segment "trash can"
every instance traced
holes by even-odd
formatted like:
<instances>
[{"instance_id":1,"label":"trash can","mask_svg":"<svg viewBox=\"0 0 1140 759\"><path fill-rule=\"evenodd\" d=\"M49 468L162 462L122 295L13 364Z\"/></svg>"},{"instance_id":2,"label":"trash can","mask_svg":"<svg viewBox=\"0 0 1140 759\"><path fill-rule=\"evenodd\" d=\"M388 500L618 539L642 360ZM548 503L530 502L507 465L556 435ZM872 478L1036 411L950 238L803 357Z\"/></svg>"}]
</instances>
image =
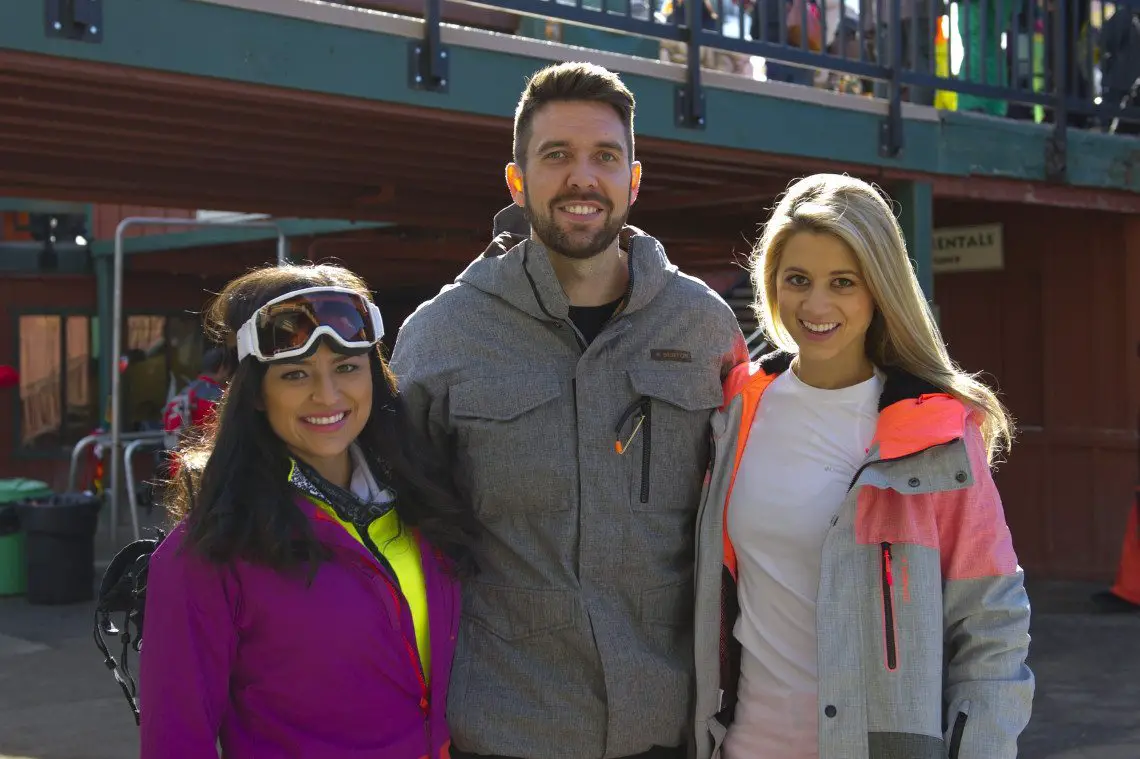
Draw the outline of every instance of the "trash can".
<instances>
[{"instance_id":1,"label":"trash can","mask_svg":"<svg viewBox=\"0 0 1140 759\"><path fill-rule=\"evenodd\" d=\"M0 596L20 595L26 591L26 539L21 529L16 505L20 502L35 498L45 498L53 493L46 483L28 479L0 479Z\"/></svg>"},{"instance_id":2,"label":"trash can","mask_svg":"<svg viewBox=\"0 0 1140 759\"><path fill-rule=\"evenodd\" d=\"M94 599L94 544L101 499L90 492L66 493L20 503L17 510L26 541L27 599L30 604L48 605L86 602Z\"/></svg>"}]
</instances>

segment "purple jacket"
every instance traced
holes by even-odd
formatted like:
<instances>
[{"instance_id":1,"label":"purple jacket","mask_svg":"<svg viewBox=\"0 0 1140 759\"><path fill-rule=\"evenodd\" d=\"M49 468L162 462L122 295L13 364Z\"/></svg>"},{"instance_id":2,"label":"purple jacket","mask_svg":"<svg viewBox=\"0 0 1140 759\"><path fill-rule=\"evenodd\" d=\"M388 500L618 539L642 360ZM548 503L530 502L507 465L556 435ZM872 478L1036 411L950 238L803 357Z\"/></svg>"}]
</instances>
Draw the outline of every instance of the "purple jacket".
<instances>
[{"instance_id":1,"label":"purple jacket","mask_svg":"<svg viewBox=\"0 0 1140 759\"><path fill-rule=\"evenodd\" d=\"M444 710L460 610L458 584L445 572L441 555L421 540L429 613L432 662L430 687L424 685L410 612L393 581L362 545L305 498L297 498L297 506L306 512L319 539L333 550L333 559L323 564L308 587L304 567L294 577L243 561L217 566L181 549L185 538L185 525L179 525L151 556L148 582L145 639L140 656L141 759L217 759L215 745L219 737L224 756L233 759L446 759L449 739Z\"/></svg>"}]
</instances>

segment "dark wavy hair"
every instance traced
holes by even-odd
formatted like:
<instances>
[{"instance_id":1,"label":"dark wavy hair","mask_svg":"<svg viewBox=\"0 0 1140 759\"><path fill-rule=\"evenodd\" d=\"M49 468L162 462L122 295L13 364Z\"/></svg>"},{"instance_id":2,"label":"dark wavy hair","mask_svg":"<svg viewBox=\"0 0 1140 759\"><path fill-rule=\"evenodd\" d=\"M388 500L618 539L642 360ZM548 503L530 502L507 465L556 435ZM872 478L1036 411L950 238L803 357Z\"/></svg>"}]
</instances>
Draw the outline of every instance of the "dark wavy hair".
<instances>
[{"instance_id":1,"label":"dark wavy hair","mask_svg":"<svg viewBox=\"0 0 1140 759\"><path fill-rule=\"evenodd\" d=\"M595 102L611 106L618 116L626 132L628 155L626 159L632 163L634 154L634 114L636 105L634 96L618 75L598 65L581 62L562 62L544 67L529 79L516 108L514 128L513 159L520 166L525 167L532 131L532 122L540 109L553 102Z\"/></svg>"},{"instance_id":2,"label":"dark wavy hair","mask_svg":"<svg viewBox=\"0 0 1140 759\"><path fill-rule=\"evenodd\" d=\"M187 546L216 563L242 559L283 570L307 563L314 568L329 557L328 549L318 541L304 513L294 506L295 492L289 482L290 458L284 443L272 430L259 401L267 366L251 356L237 362L236 330L262 305L292 290L317 286L335 286L353 289L370 298L365 281L347 269L334 265L290 265L253 270L230 282L209 305L204 319L208 335L226 348L226 364L234 373L213 420L179 454L179 473L167 491L165 507L173 519L187 522ZM470 547L477 533L474 512L458 498L441 458L408 422L408 413L396 389L396 382L379 347L369 354L373 383L372 412L357 440L365 455L382 462L398 495L396 510L402 525L417 527L431 544L450 558L456 574L463 575L473 568Z\"/></svg>"}]
</instances>

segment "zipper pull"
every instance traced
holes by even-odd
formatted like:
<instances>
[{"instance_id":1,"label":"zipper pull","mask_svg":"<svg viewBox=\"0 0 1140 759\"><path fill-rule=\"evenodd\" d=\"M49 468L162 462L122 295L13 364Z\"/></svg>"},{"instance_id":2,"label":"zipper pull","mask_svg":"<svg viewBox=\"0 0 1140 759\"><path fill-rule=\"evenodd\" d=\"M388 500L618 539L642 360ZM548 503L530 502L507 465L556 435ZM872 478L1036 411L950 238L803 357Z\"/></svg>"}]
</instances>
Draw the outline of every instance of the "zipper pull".
<instances>
[{"instance_id":1,"label":"zipper pull","mask_svg":"<svg viewBox=\"0 0 1140 759\"><path fill-rule=\"evenodd\" d=\"M892 559L890 545L889 543L883 543L883 565L887 583L889 587L893 587Z\"/></svg>"},{"instance_id":2,"label":"zipper pull","mask_svg":"<svg viewBox=\"0 0 1140 759\"><path fill-rule=\"evenodd\" d=\"M624 454L626 450L630 446L640 430L645 419L644 415L640 415L638 420L630 436L623 445L620 439L615 441L615 450L620 455Z\"/></svg>"},{"instance_id":3,"label":"zipper pull","mask_svg":"<svg viewBox=\"0 0 1140 759\"><path fill-rule=\"evenodd\" d=\"M629 406L623 413L614 429L615 439L615 451L620 455L624 454L639 432L646 417L645 408L647 399L643 396ZM640 411L640 415L633 430L624 444L621 440L622 431L631 418Z\"/></svg>"}]
</instances>

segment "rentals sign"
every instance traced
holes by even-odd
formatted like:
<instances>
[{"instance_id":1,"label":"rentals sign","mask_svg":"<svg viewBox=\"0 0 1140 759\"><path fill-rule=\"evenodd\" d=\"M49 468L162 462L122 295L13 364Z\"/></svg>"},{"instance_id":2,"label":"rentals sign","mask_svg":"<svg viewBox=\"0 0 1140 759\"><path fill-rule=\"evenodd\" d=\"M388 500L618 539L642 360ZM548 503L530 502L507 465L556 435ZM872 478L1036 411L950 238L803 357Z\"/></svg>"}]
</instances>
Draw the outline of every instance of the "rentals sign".
<instances>
[{"instance_id":1,"label":"rentals sign","mask_svg":"<svg viewBox=\"0 0 1140 759\"><path fill-rule=\"evenodd\" d=\"M1001 223L976 226L933 229L932 260L932 269L934 273L943 273L990 270L1001 270L1004 265L1003 230Z\"/></svg>"}]
</instances>

